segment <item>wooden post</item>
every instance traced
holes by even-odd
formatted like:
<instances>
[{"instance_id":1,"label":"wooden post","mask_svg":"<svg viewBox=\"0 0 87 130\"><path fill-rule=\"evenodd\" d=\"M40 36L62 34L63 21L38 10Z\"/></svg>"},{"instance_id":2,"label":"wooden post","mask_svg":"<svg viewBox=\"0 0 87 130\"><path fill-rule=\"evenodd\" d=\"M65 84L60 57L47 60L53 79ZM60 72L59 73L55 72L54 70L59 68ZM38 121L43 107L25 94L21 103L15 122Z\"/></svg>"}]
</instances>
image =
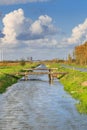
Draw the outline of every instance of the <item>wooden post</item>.
<instances>
[{"instance_id":1,"label":"wooden post","mask_svg":"<svg viewBox=\"0 0 87 130\"><path fill-rule=\"evenodd\" d=\"M49 83L52 84L53 82L53 78L51 69L49 69L49 76L48 74L49 78Z\"/></svg>"},{"instance_id":2,"label":"wooden post","mask_svg":"<svg viewBox=\"0 0 87 130\"><path fill-rule=\"evenodd\" d=\"M27 80L28 80L28 76L26 71L25 74L24 79Z\"/></svg>"}]
</instances>

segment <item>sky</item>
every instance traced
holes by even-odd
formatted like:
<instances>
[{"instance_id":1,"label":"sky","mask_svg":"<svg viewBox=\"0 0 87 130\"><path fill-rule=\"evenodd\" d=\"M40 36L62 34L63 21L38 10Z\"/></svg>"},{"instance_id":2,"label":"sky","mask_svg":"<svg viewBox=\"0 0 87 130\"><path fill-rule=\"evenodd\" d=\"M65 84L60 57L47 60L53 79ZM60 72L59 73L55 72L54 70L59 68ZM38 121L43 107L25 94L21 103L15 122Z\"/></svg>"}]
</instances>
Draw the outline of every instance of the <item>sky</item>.
<instances>
[{"instance_id":1,"label":"sky","mask_svg":"<svg viewBox=\"0 0 87 130\"><path fill-rule=\"evenodd\" d=\"M82 44L86 41L87 41L87 0L4 0L0 0L0 60L13 60L26 59L30 57L32 57L36 60L40 59L41 60L58 58L56 59L66 59L68 56L68 54L72 54L73 51L75 46Z\"/></svg>"}]
</instances>

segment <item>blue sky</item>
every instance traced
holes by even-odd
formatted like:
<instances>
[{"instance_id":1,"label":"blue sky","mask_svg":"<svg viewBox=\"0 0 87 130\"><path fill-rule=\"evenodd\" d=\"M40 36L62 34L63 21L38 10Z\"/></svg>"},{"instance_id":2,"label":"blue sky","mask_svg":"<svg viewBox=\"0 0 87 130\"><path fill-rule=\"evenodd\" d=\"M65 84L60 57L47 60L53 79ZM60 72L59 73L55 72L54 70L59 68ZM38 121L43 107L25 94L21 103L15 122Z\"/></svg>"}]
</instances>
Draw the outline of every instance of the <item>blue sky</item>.
<instances>
[{"instance_id":1,"label":"blue sky","mask_svg":"<svg viewBox=\"0 0 87 130\"><path fill-rule=\"evenodd\" d=\"M87 0L14 0L8 1L10 0L4 0L2 1L0 0L0 10L1 14L0 23L0 31L1 29L0 36L0 54L1 56L3 52L3 56L4 60L9 59L17 59L31 57L32 55L33 59L45 59L62 58L66 58L68 54L72 52L74 47L77 45L84 43L87 39Z\"/></svg>"}]
</instances>

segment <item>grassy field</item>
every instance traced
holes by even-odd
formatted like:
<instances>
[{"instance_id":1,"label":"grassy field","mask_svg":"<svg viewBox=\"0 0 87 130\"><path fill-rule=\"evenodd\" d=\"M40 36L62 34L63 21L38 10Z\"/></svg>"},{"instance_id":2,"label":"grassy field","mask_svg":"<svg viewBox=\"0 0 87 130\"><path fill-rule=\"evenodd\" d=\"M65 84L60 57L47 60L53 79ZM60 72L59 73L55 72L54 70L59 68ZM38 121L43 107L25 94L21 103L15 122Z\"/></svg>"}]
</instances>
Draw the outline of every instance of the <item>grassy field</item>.
<instances>
[{"instance_id":1,"label":"grassy field","mask_svg":"<svg viewBox=\"0 0 87 130\"><path fill-rule=\"evenodd\" d=\"M60 79L60 82L64 85L64 89L76 99L79 100L79 103L77 104L76 105L77 108L80 113L86 113L87 115L87 84L85 85L82 84L86 81L87 81L87 72L82 72L71 69L69 69L62 67L57 63L50 63L52 64L47 64L47 66L51 68L52 67L57 67L58 69L58 71L68 72L68 74L64 76L64 77Z\"/></svg>"},{"instance_id":2,"label":"grassy field","mask_svg":"<svg viewBox=\"0 0 87 130\"><path fill-rule=\"evenodd\" d=\"M0 93L1 93L5 92L7 88L18 81L18 79L10 76L7 74L16 73L14 72L19 72L24 68L30 68L34 67L38 65L38 63L34 63L28 62L30 63L27 63L23 66L19 64L21 63L7 63L3 64L5 63L1 64L0 65ZM19 78L21 78L20 76Z\"/></svg>"}]
</instances>

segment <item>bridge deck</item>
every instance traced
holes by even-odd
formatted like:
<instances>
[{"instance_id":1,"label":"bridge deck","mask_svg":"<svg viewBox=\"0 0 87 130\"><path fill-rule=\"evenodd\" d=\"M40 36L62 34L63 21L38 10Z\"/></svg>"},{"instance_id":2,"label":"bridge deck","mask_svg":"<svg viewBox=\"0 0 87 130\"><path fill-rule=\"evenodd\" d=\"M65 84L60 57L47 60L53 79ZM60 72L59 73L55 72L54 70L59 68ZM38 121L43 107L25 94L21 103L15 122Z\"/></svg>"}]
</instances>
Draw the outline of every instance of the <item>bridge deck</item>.
<instances>
[{"instance_id":1,"label":"bridge deck","mask_svg":"<svg viewBox=\"0 0 87 130\"><path fill-rule=\"evenodd\" d=\"M5 74L16 78L18 78L18 76L24 76L25 80L29 79L28 78L28 75L46 75L46 73L49 77L49 81L50 83L53 82L53 79L58 77L59 76L63 77L63 76L67 74L67 72L60 72L56 71L56 72L53 70L58 70L58 68L50 68L52 69L44 68L31 68L27 69L22 69L23 72L16 72L8 74ZM39 70L40 71L35 71L35 70Z\"/></svg>"},{"instance_id":2,"label":"bridge deck","mask_svg":"<svg viewBox=\"0 0 87 130\"><path fill-rule=\"evenodd\" d=\"M22 70L27 71L40 70L48 70L46 71L53 70L58 70L58 68L49 68L51 69L47 68L30 68L28 69L24 69Z\"/></svg>"},{"instance_id":3,"label":"bridge deck","mask_svg":"<svg viewBox=\"0 0 87 130\"><path fill-rule=\"evenodd\" d=\"M59 74L68 74L65 72L20 72L16 73L13 73L13 75L19 75L23 76L28 75L42 75L49 74L47 75L52 74L50 75L54 74L58 75Z\"/></svg>"}]
</instances>

